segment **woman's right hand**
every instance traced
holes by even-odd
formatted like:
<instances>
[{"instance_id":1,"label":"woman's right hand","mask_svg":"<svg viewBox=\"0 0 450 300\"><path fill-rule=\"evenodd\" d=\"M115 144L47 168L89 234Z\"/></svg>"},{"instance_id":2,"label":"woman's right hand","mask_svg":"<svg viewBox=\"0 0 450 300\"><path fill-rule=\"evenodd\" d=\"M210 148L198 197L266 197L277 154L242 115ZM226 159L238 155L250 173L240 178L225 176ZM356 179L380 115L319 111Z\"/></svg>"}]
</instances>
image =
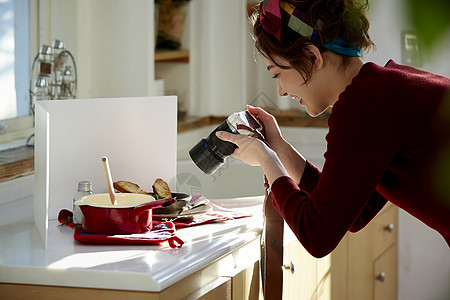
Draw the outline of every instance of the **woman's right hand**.
<instances>
[{"instance_id":1,"label":"woman's right hand","mask_svg":"<svg viewBox=\"0 0 450 300\"><path fill-rule=\"evenodd\" d=\"M247 106L247 110L253 115L257 117L263 124L264 128L263 134L266 142L269 146L276 154L291 178L299 185L306 163L305 158L282 137L280 129L274 116L273 116L262 109L257 107ZM267 170L276 170L273 167Z\"/></svg>"},{"instance_id":2,"label":"woman's right hand","mask_svg":"<svg viewBox=\"0 0 450 300\"><path fill-rule=\"evenodd\" d=\"M282 144L283 140L280 129L274 116L266 112L264 109L247 105L247 110L254 116L261 121L264 127L263 135L264 135L266 143L275 151Z\"/></svg>"}]
</instances>

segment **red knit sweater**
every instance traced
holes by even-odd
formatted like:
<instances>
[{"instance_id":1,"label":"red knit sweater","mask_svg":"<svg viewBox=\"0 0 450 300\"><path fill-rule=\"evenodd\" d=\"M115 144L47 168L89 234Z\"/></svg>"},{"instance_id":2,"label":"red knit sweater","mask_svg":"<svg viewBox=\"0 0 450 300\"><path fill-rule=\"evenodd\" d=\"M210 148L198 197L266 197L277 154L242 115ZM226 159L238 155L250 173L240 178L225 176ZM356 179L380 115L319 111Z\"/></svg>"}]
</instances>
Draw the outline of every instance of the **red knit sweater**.
<instances>
[{"instance_id":1,"label":"red knit sweater","mask_svg":"<svg viewBox=\"0 0 450 300\"><path fill-rule=\"evenodd\" d=\"M327 148L323 170L319 170L308 162L298 187L289 176L278 178L272 185L273 204L288 224L304 247L315 257L322 257L330 253L338 244L347 231L355 232L363 228L382 208L389 201L406 211L440 233L450 246L450 172L450 82L449 78L425 72L389 61L384 68L367 62L335 103L328 121ZM436 192L440 186L443 193ZM445 170L446 176L441 175Z\"/></svg>"}]
</instances>

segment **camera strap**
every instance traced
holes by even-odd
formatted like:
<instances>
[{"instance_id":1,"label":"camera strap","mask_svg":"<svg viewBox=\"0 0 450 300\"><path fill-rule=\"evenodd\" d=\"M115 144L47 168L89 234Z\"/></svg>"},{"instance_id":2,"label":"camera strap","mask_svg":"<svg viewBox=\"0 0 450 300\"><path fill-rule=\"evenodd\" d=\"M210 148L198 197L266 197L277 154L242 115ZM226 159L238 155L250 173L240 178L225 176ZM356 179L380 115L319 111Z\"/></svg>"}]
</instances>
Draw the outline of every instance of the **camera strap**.
<instances>
[{"instance_id":1,"label":"camera strap","mask_svg":"<svg viewBox=\"0 0 450 300\"><path fill-rule=\"evenodd\" d=\"M284 247L283 243L284 229L284 220L272 205L272 195L270 191L270 186L265 175L264 177L265 197L263 207L264 220L263 229L261 236L261 273L264 297L264 299L282 299L283 285L283 257Z\"/></svg>"}]
</instances>

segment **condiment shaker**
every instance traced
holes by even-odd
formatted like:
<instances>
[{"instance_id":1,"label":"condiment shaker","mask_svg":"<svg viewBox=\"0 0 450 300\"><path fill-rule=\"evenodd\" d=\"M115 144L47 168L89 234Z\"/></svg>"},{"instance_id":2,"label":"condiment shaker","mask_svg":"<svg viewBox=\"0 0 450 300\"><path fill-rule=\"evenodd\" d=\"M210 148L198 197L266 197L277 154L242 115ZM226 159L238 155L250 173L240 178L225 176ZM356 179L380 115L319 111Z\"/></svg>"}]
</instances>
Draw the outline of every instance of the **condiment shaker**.
<instances>
[{"instance_id":1,"label":"condiment shaker","mask_svg":"<svg viewBox=\"0 0 450 300\"><path fill-rule=\"evenodd\" d=\"M73 199L73 203L74 203L79 200L86 196L91 195L93 194L92 189L92 183L89 181L80 181L78 184L78 189L76 194L74 195ZM83 215L79 206L77 205L73 205L73 222L74 226L81 226L82 224Z\"/></svg>"}]
</instances>

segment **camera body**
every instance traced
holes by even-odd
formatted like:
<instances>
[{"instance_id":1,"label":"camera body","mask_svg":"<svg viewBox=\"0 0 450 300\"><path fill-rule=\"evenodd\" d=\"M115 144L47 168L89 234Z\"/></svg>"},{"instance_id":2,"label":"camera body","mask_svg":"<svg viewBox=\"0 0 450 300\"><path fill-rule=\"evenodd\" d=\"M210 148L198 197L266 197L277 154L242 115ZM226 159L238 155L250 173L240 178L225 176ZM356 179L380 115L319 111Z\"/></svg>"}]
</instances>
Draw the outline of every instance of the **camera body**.
<instances>
[{"instance_id":1,"label":"camera body","mask_svg":"<svg viewBox=\"0 0 450 300\"><path fill-rule=\"evenodd\" d=\"M233 153L237 146L233 143L219 139L216 135L216 131L224 131L235 134L242 134L255 137L264 140L262 133L263 127L259 120L255 118L252 114L247 111L241 111L231 115L205 138L204 138L193 147L189 152L190 157L199 168L206 174L211 175L224 164L227 158Z\"/></svg>"}]
</instances>

